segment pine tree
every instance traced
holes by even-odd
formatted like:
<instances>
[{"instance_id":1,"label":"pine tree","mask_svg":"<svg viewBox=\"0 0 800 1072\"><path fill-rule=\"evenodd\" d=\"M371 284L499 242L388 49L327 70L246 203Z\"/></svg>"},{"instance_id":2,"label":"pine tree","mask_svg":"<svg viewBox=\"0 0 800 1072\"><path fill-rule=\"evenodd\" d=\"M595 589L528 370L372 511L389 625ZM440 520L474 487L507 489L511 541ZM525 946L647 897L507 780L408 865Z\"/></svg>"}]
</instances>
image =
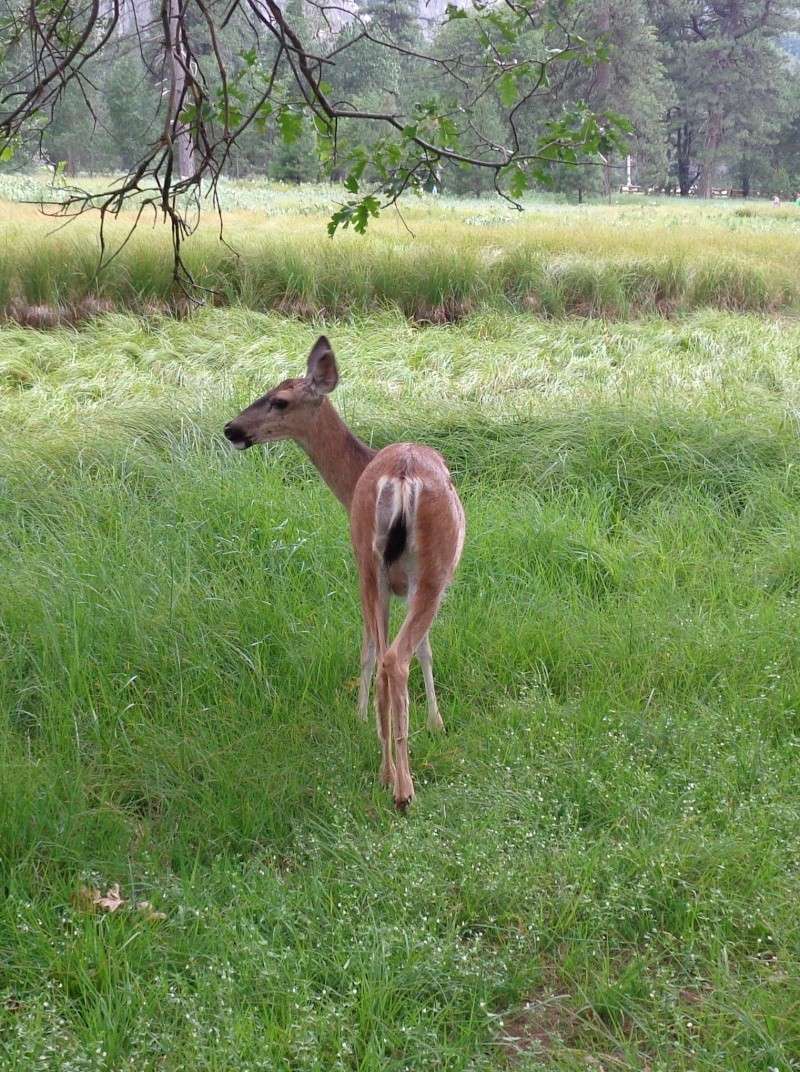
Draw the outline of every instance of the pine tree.
<instances>
[{"instance_id":1,"label":"pine tree","mask_svg":"<svg viewBox=\"0 0 800 1072\"><path fill-rule=\"evenodd\" d=\"M785 24L788 6L769 0L721 0L711 5L700 0L650 0L651 12L663 46L663 53L676 101L667 116L679 192L686 197L697 180L702 196L710 196L715 175L723 157L724 145L745 124L757 131L759 110L766 116L755 89L778 78L784 63L776 46L776 37Z\"/></svg>"}]
</instances>

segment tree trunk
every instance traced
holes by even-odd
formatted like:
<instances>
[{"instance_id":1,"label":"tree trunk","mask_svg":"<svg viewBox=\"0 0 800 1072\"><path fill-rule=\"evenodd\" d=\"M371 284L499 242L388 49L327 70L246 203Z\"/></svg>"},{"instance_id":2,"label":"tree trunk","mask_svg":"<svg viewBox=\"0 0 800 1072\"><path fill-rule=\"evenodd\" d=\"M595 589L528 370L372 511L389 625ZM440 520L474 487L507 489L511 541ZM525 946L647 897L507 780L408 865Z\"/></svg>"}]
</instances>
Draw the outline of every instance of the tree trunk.
<instances>
[{"instance_id":1,"label":"tree trunk","mask_svg":"<svg viewBox=\"0 0 800 1072\"><path fill-rule=\"evenodd\" d=\"M593 105L597 109L601 110L609 107L609 97L611 82L611 69L608 61L604 61L597 64ZM597 14L597 31L603 38L607 39L611 29L611 15L609 3L604 2ZM609 197L612 191L613 175L610 160L606 160L602 168L603 180L603 193Z\"/></svg>"},{"instance_id":2,"label":"tree trunk","mask_svg":"<svg viewBox=\"0 0 800 1072\"><path fill-rule=\"evenodd\" d=\"M181 179L189 177L195 173L194 150L190 131L185 124L179 122L177 117L185 106L186 74L184 64L188 62L182 52L180 16L180 0L168 0L168 13L169 39L168 43L171 79L170 94L170 118L172 130L174 157L174 167Z\"/></svg>"},{"instance_id":3,"label":"tree trunk","mask_svg":"<svg viewBox=\"0 0 800 1072\"><path fill-rule=\"evenodd\" d=\"M676 151L677 157L678 186L682 197L688 197L692 186L691 169L691 154L692 132L687 121L677 129Z\"/></svg>"},{"instance_id":4,"label":"tree trunk","mask_svg":"<svg viewBox=\"0 0 800 1072\"><path fill-rule=\"evenodd\" d=\"M718 112L713 112L709 118L708 127L705 142L705 148L700 189L700 196L708 199L712 196L713 177L718 153L722 138L722 118Z\"/></svg>"},{"instance_id":5,"label":"tree trunk","mask_svg":"<svg viewBox=\"0 0 800 1072\"><path fill-rule=\"evenodd\" d=\"M746 160L742 160L740 167L740 183L743 197L747 199L750 195L751 184L750 167Z\"/></svg>"}]
</instances>

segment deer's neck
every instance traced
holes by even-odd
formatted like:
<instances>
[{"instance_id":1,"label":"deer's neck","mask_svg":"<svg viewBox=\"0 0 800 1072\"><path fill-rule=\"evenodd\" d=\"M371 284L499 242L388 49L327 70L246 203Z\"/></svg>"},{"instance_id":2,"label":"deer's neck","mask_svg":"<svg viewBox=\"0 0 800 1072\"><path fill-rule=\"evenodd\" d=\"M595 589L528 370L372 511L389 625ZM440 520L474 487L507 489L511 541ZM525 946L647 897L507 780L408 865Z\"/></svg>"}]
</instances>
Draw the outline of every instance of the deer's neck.
<instances>
[{"instance_id":1,"label":"deer's neck","mask_svg":"<svg viewBox=\"0 0 800 1072\"><path fill-rule=\"evenodd\" d=\"M376 453L352 433L327 398L321 404L312 434L298 441L332 491L349 512L355 486L364 469Z\"/></svg>"}]
</instances>

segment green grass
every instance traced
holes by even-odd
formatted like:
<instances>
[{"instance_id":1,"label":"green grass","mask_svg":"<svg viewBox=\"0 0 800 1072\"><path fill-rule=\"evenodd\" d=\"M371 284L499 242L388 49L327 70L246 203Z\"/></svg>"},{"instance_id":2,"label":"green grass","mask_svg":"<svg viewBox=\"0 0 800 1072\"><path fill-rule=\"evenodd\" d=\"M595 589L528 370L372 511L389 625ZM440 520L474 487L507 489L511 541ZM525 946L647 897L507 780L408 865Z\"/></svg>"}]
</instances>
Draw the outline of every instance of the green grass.
<instances>
[{"instance_id":1,"label":"green grass","mask_svg":"<svg viewBox=\"0 0 800 1072\"><path fill-rule=\"evenodd\" d=\"M781 1072L799 1067L800 634L796 628L800 582L800 325L708 311L683 321L608 324L483 313L457 327L416 329L397 313L328 325L343 376L336 400L354 426L376 444L412 435L440 447L448 458L468 511L465 559L432 635L446 738L425 733L422 682L413 670L412 758L419 798L403 818L377 784L378 740L354 717L360 619L344 513L293 445L233 455L219 436L222 422L267 385L299 368L317 327L239 310L211 310L184 322L111 315L79 332L0 332L0 903L0 1065L10 1070L500 1070L650 1069L654 1072ZM118 884L128 901L147 899L168 918L152 923L135 911L88 915L73 898L81 886Z\"/></svg>"},{"instance_id":2,"label":"green grass","mask_svg":"<svg viewBox=\"0 0 800 1072\"><path fill-rule=\"evenodd\" d=\"M253 183L225 183L226 244L220 242L212 213L185 246L185 261L209 302L313 318L369 315L377 308L394 309L413 320L438 324L458 321L476 310L535 312L545 318L670 316L708 306L744 312L796 312L800 306L800 208L712 203L652 198L577 206L546 200L531 200L521 214L499 200L405 199L402 215L385 212L364 237L345 232L330 241L324 227L342 191L332 187L290 187ZM34 207L7 201L0 233L0 313L33 326L51 326L55 317L83 317L96 311L96 300L141 312L185 306L185 297L173 287L168 230L161 224L142 226L123 252L98 276L97 217L84 218L46 239L59 222L42 217ZM33 198L50 194L31 178L0 180L0 196ZM118 223L109 225L108 249L118 248L134 217L125 212Z\"/></svg>"}]
</instances>

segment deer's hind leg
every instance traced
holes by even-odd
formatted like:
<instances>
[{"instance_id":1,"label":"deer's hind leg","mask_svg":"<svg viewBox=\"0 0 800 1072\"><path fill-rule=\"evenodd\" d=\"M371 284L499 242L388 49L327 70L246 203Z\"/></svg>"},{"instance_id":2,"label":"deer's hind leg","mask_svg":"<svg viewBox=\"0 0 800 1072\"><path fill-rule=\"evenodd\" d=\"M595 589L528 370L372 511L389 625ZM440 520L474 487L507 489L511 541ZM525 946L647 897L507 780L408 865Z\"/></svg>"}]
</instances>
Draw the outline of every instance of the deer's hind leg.
<instances>
[{"instance_id":1,"label":"deer's hind leg","mask_svg":"<svg viewBox=\"0 0 800 1072\"><path fill-rule=\"evenodd\" d=\"M359 690L359 716L366 721L371 680L378 657L385 652L388 627L390 594L385 572L371 562L361 566L361 590L364 631L361 661L361 676ZM376 687L376 725L382 753L380 780L382 785L393 785L395 780L395 767L392 752L392 735L391 710L387 696L382 694L379 678Z\"/></svg>"},{"instance_id":2,"label":"deer's hind leg","mask_svg":"<svg viewBox=\"0 0 800 1072\"><path fill-rule=\"evenodd\" d=\"M368 716L369 697L371 684L377 659L377 642L365 623L363 631L363 636L361 656L361 669L358 699L358 718L366 723Z\"/></svg>"},{"instance_id":3,"label":"deer's hind leg","mask_svg":"<svg viewBox=\"0 0 800 1072\"><path fill-rule=\"evenodd\" d=\"M394 785L394 799L397 807L403 811L414 798L414 790L408 755L408 677L411 658L425 637L437 613L442 595L441 588L419 584L412 592L409 598L409 611L396 637L381 659L378 674L379 697L383 692L389 699L396 759L396 777Z\"/></svg>"},{"instance_id":4,"label":"deer's hind leg","mask_svg":"<svg viewBox=\"0 0 800 1072\"><path fill-rule=\"evenodd\" d=\"M422 672L426 694L427 710L427 728L432 731L445 731L445 726L439 711L433 675L432 652L428 633L427 632L417 647L416 653Z\"/></svg>"}]
</instances>

